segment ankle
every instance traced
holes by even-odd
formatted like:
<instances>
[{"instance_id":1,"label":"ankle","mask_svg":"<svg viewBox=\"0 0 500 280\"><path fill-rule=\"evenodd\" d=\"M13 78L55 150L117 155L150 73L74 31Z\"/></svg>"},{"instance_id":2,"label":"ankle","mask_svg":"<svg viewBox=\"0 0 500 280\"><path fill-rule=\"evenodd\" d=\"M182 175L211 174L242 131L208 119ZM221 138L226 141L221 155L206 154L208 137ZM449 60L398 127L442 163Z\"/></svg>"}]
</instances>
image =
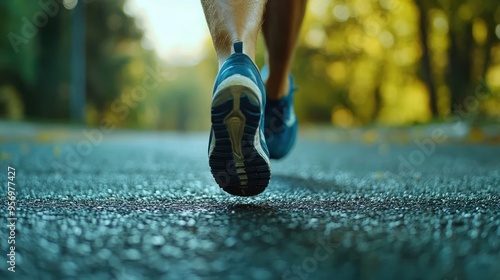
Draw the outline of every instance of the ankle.
<instances>
[{"instance_id":1,"label":"ankle","mask_svg":"<svg viewBox=\"0 0 500 280\"><path fill-rule=\"evenodd\" d=\"M255 43L252 42L252 40L232 40L230 44L226 43L222 46L216 46L217 57L218 59L219 65L219 69L221 68L224 63L232 54L236 53L236 50L234 48L234 43L237 42L243 42L243 48L242 53L248 56L256 66L255 59L255 51L256 53L255 47L256 49Z\"/></svg>"},{"instance_id":2,"label":"ankle","mask_svg":"<svg viewBox=\"0 0 500 280\"><path fill-rule=\"evenodd\" d=\"M288 76L286 76L286 78L276 81L270 78L266 81L266 90L268 99L273 100L277 100L281 99L285 97L289 94L290 90L290 81Z\"/></svg>"}]
</instances>

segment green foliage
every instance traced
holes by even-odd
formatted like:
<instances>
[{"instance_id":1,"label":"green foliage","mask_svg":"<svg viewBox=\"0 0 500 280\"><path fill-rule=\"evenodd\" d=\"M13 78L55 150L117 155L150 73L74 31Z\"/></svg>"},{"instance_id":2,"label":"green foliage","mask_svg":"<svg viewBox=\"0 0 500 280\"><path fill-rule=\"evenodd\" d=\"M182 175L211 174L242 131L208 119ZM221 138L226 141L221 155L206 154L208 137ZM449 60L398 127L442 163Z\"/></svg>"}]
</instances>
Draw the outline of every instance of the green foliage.
<instances>
[{"instance_id":1,"label":"green foliage","mask_svg":"<svg viewBox=\"0 0 500 280\"><path fill-rule=\"evenodd\" d=\"M499 56L498 32L500 20L500 9L494 0L476 1L389 0L371 1L354 0L346 1L330 1L312 0L309 4L309 13L303 29L303 39L299 47L295 67L298 83L307 93L298 95L298 110L302 119L327 122L332 121L335 125L347 126L365 124L374 121L389 124L403 124L428 121L432 118L442 118L456 112L455 107L467 107L468 116L481 114L484 107L499 103L493 96L487 100L477 100L480 104L479 108L465 105L467 96L473 98L481 76L490 86L496 84L494 76L487 74L499 64L490 59ZM498 92L499 88L495 87L492 92ZM498 117L498 113L487 116ZM432 109L433 102L437 108Z\"/></svg>"},{"instance_id":2,"label":"green foliage","mask_svg":"<svg viewBox=\"0 0 500 280\"><path fill-rule=\"evenodd\" d=\"M335 1L311 0L297 51L293 71L299 90L296 96L296 108L301 122L330 123L339 126L365 125L373 122L398 125L428 122L434 119L443 119L453 114L461 119L479 116L488 119L500 118L500 8L495 0L446 1L442 0L357 0ZM175 66L159 60L153 50L143 48L143 32L131 16L124 12L125 0L86 1L87 14L86 47L87 74L87 123L98 126L104 118L117 126L156 129L199 130L209 128L209 108L212 85L217 71L217 60L212 52L195 66ZM58 2L58 12L47 16L48 21L36 30L34 37L24 34L26 21L34 22L37 14L45 10L35 1L20 1L9 0L0 2L0 34L18 34L23 40L12 45L12 36L0 42L0 117L69 120L71 25L71 12ZM137 95L146 78L151 76L151 69L161 69L161 81L145 91L142 96ZM257 62L263 65L264 43L260 38ZM212 49L211 42L207 39L205 49Z\"/></svg>"}]
</instances>

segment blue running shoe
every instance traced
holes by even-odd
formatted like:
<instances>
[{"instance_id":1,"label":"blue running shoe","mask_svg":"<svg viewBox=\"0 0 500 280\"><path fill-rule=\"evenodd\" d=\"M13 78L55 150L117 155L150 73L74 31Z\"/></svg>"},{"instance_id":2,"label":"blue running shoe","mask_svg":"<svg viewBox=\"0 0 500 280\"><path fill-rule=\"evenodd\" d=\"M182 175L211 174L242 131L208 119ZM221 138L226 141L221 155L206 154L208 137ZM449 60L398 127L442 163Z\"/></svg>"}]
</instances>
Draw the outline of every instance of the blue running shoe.
<instances>
[{"instance_id":1,"label":"blue running shoe","mask_svg":"<svg viewBox=\"0 0 500 280\"><path fill-rule=\"evenodd\" d=\"M265 137L269 150L271 159L281 159L289 153L293 147L296 141L298 128L298 124L293 105L294 95L296 90L293 77L290 74L290 90L288 95L278 100L268 100L265 109ZM268 68L265 66L262 70L262 76L265 80L268 76Z\"/></svg>"},{"instance_id":2,"label":"blue running shoe","mask_svg":"<svg viewBox=\"0 0 500 280\"><path fill-rule=\"evenodd\" d=\"M264 132L264 110L266 102L265 87L258 70L250 58L242 52L243 48L243 42L236 42L233 47L235 51L222 66L215 81L212 99L211 112L212 126L209 143L209 163L213 176L220 187L225 191L231 194L241 196L249 196L256 195L264 191L270 181L270 170L269 153L265 141Z\"/></svg>"}]
</instances>

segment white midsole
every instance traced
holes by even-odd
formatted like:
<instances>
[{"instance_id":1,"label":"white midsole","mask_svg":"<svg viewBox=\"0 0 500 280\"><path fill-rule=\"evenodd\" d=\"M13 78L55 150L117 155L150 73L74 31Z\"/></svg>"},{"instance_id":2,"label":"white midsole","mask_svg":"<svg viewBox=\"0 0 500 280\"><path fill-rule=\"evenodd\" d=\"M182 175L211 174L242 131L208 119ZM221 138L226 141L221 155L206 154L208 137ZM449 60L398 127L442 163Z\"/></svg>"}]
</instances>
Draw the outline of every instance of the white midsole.
<instances>
[{"instance_id":1,"label":"white midsole","mask_svg":"<svg viewBox=\"0 0 500 280\"><path fill-rule=\"evenodd\" d=\"M256 84L250 79L240 74L236 74L226 79L216 88L215 93L212 98L212 107L214 101L219 95L220 93L233 86L242 86L250 89L252 93L254 93L255 96L258 100L260 106L262 103L262 94L260 90Z\"/></svg>"}]
</instances>

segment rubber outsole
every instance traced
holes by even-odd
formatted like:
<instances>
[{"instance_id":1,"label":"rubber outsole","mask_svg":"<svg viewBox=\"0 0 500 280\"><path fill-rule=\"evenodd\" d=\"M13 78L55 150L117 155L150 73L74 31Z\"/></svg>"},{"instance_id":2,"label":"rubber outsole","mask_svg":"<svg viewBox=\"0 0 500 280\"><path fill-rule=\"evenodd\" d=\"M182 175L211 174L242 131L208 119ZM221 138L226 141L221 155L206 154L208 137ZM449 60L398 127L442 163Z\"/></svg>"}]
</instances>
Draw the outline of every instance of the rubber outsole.
<instances>
[{"instance_id":1,"label":"rubber outsole","mask_svg":"<svg viewBox=\"0 0 500 280\"><path fill-rule=\"evenodd\" d=\"M213 176L220 187L229 194L240 196L252 196L262 193L268 185L270 178L270 165L260 145L260 134L259 129L261 117L261 107L259 97L250 88L239 85L234 85L220 91L215 95L212 104L212 146L209 153L209 163Z\"/></svg>"}]
</instances>

